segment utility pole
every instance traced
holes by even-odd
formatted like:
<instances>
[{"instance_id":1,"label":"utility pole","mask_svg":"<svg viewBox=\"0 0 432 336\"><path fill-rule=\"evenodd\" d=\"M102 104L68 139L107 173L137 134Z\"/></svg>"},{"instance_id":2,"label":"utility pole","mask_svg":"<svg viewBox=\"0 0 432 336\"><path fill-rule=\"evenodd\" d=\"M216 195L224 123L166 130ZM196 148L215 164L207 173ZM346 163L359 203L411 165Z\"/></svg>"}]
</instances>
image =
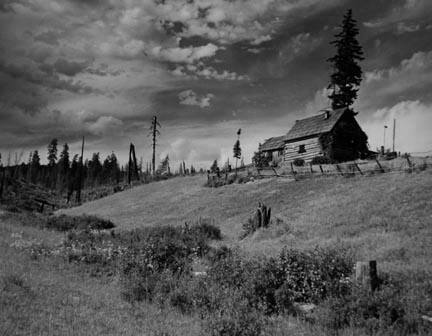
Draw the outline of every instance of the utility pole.
<instances>
[{"instance_id":1,"label":"utility pole","mask_svg":"<svg viewBox=\"0 0 432 336\"><path fill-rule=\"evenodd\" d=\"M82 142L82 148L80 161L80 165L78 179L78 183L76 195L76 201L79 205L81 202L81 192L82 184L83 166L83 156L85 139L83 135Z\"/></svg>"},{"instance_id":2,"label":"utility pole","mask_svg":"<svg viewBox=\"0 0 432 336\"><path fill-rule=\"evenodd\" d=\"M393 141L392 152L395 152L395 139L396 123L396 119L394 119L393 122Z\"/></svg>"},{"instance_id":3,"label":"utility pole","mask_svg":"<svg viewBox=\"0 0 432 336\"><path fill-rule=\"evenodd\" d=\"M152 171L154 176L155 174L155 167L156 149L156 139L159 134L160 136L160 130L159 132L158 127L162 127L161 126L157 120L157 116L154 116L152 119L152 123L150 129L150 134L152 137Z\"/></svg>"}]
</instances>

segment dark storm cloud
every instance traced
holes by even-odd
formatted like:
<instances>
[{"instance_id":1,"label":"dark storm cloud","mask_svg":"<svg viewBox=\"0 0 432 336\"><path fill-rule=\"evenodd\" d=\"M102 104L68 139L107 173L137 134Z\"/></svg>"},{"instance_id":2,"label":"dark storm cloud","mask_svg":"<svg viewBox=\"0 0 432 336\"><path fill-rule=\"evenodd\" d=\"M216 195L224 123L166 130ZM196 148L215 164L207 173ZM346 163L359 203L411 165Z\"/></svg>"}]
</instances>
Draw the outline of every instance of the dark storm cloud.
<instances>
[{"instance_id":1,"label":"dark storm cloud","mask_svg":"<svg viewBox=\"0 0 432 336\"><path fill-rule=\"evenodd\" d=\"M63 74L67 76L72 77L79 73L83 72L89 65L89 62L83 61L85 62L79 62L69 61L65 59L62 58L58 58L53 65L57 73Z\"/></svg>"},{"instance_id":2,"label":"dark storm cloud","mask_svg":"<svg viewBox=\"0 0 432 336\"><path fill-rule=\"evenodd\" d=\"M364 48L366 60L362 64L365 76L357 107L368 121L380 109L386 115L400 109L428 108L432 83L427 78L432 74L429 66L432 44L430 40L432 5L429 0L359 0L231 0L122 1L106 0L46 0L8 1L0 3L1 28L0 47L2 58L0 65L0 103L2 107L0 132L11 122L41 141L49 137L49 132L69 137L78 136L80 128L102 143L113 132L124 137L123 141L146 128L149 118L155 113L175 131L175 125L203 125L207 133L215 126L220 134L219 124L226 122L267 124L260 137L273 135L271 129L289 128L278 124L282 119L288 122L296 115L311 114L328 105L325 90L331 69L325 60L335 52L329 44L347 8L352 8L360 30L360 42ZM197 143L207 148L198 138L205 136L195 130L195 140L187 143L171 141L171 149L185 147L190 154ZM37 113L39 122L29 118ZM195 152L191 157L197 158L201 155Z\"/></svg>"},{"instance_id":3,"label":"dark storm cloud","mask_svg":"<svg viewBox=\"0 0 432 336\"><path fill-rule=\"evenodd\" d=\"M61 37L65 36L64 32L60 32L52 30L50 30L38 34L33 37L35 41L38 41L43 42L49 45L55 45L53 46L59 45L59 41Z\"/></svg>"},{"instance_id":4,"label":"dark storm cloud","mask_svg":"<svg viewBox=\"0 0 432 336\"><path fill-rule=\"evenodd\" d=\"M0 62L0 72L6 74L12 78L22 80L26 82L44 87L48 89L61 90L68 91L74 93L88 94L93 93L98 93L99 91L78 81L66 80L60 79L58 75L49 72L43 72L25 65L16 65L16 64Z\"/></svg>"}]
</instances>

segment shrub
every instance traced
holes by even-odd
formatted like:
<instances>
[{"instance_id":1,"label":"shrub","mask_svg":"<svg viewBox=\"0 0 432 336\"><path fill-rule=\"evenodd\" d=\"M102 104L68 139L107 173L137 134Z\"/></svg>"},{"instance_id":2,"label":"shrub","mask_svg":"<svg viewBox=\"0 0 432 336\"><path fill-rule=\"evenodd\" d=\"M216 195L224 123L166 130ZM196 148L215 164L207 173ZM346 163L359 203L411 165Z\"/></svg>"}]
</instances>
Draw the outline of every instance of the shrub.
<instances>
[{"instance_id":1,"label":"shrub","mask_svg":"<svg viewBox=\"0 0 432 336\"><path fill-rule=\"evenodd\" d=\"M111 221L99 218L100 217L86 215L74 216L61 215L59 216L52 216L48 217L44 226L49 229L60 231L81 230L102 230L111 229L115 227L115 226Z\"/></svg>"},{"instance_id":2,"label":"shrub","mask_svg":"<svg viewBox=\"0 0 432 336\"><path fill-rule=\"evenodd\" d=\"M338 296L342 295L348 291L350 285L349 280L353 266L352 259L348 251L339 249L316 249L312 251L305 252L289 249L284 249L281 253L278 259L279 267L284 274L283 292L286 294L291 293L292 297L292 301L303 302L318 303L327 297L334 295Z\"/></svg>"},{"instance_id":3,"label":"shrub","mask_svg":"<svg viewBox=\"0 0 432 336\"><path fill-rule=\"evenodd\" d=\"M195 224L189 227L189 231L188 234L195 235L202 237L209 240L221 240L222 238L221 232L219 228L209 223L209 220L202 219L198 219L200 220Z\"/></svg>"},{"instance_id":4,"label":"shrub","mask_svg":"<svg viewBox=\"0 0 432 336\"><path fill-rule=\"evenodd\" d=\"M131 238L128 251L122 258L121 267L121 273L125 297L132 301L148 300L152 300L157 293L157 284L161 279L161 274L169 271L172 277L188 277L191 272L192 259L204 256L210 249L206 242L212 237L220 237L220 230L209 224L200 223L191 227L185 226L184 228L168 226L142 229L132 236L123 235L120 239L127 241ZM179 293L177 299L173 299L173 302L178 302L182 300ZM179 302L178 305L183 306Z\"/></svg>"},{"instance_id":5,"label":"shrub","mask_svg":"<svg viewBox=\"0 0 432 336\"><path fill-rule=\"evenodd\" d=\"M303 166L305 165L305 161L304 160L300 158L296 158L295 160L294 158L293 164L296 166Z\"/></svg>"},{"instance_id":6,"label":"shrub","mask_svg":"<svg viewBox=\"0 0 432 336\"><path fill-rule=\"evenodd\" d=\"M332 163L330 159L331 158L329 158L325 156L316 156L311 160L311 164L316 165L326 164L330 164Z\"/></svg>"},{"instance_id":7,"label":"shrub","mask_svg":"<svg viewBox=\"0 0 432 336\"><path fill-rule=\"evenodd\" d=\"M241 299L242 298L235 295L226 299L222 307L215 313L207 317L203 322L203 328L206 335L215 336L229 336L233 335L238 336L257 336L261 335L263 330L268 322L268 319L257 310L250 307L247 302Z\"/></svg>"}]
</instances>

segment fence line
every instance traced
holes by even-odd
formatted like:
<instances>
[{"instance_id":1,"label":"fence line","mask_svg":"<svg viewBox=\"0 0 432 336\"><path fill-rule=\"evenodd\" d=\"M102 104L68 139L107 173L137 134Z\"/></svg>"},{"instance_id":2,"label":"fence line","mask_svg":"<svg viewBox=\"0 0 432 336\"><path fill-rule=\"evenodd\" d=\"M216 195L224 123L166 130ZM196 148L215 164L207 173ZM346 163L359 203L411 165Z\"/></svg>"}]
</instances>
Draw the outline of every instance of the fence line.
<instances>
[{"instance_id":1,"label":"fence line","mask_svg":"<svg viewBox=\"0 0 432 336\"><path fill-rule=\"evenodd\" d=\"M369 175L378 173L393 174L399 174L402 172L411 172L419 170L423 170L432 167L432 157L408 157L404 158L400 157L392 160L355 161L344 163L315 165L309 164L302 166L296 166L292 164L284 164L280 167L268 167L261 169L248 167L245 169L236 173L240 176L256 176L262 178L270 178L274 177L283 178L291 178L295 179L299 178L319 176L342 176ZM209 175L209 179L222 181L227 179L228 173L222 172L219 177L215 174Z\"/></svg>"}]
</instances>

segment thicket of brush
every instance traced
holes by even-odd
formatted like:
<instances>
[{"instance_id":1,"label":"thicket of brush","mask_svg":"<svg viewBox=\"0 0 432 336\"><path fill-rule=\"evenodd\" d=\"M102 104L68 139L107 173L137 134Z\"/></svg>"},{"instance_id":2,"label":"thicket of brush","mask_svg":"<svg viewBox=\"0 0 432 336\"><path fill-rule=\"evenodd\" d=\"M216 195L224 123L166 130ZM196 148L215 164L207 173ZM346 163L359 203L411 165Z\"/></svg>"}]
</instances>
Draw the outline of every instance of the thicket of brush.
<instances>
[{"instance_id":1,"label":"thicket of brush","mask_svg":"<svg viewBox=\"0 0 432 336\"><path fill-rule=\"evenodd\" d=\"M61 215L59 216L51 216L47 218L44 224L44 228L60 231L83 230L105 230L114 228L115 226L111 221L100 218L95 216L87 215L75 216Z\"/></svg>"},{"instance_id":2,"label":"thicket of brush","mask_svg":"<svg viewBox=\"0 0 432 336\"><path fill-rule=\"evenodd\" d=\"M193 225L152 227L122 233L72 230L63 243L62 255L69 261L85 264L96 270L93 274L117 274L120 279L122 295L129 302L145 301L164 306L168 305L175 307L185 314L197 314L202 317L203 329L207 335L260 335L270 328L276 317L287 314L297 315L333 334L341 329L358 328L369 334L391 335L416 333L425 334L431 329L420 318L421 314L432 310L432 302L424 300L432 295L432 282L425 280L418 282L415 288L405 279L387 278L375 292L358 287L351 281L353 260L348 250L339 248L304 251L285 249L275 258L263 257L246 257L239 251L224 247L214 248L209 245L211 239L220 239L219 228L203 221ZM318 306L313 313L306 316L298 307L298 303L312 303ZM197 262L202 265L201 273L196 271Z\"/></svg>"}]
</instances>

